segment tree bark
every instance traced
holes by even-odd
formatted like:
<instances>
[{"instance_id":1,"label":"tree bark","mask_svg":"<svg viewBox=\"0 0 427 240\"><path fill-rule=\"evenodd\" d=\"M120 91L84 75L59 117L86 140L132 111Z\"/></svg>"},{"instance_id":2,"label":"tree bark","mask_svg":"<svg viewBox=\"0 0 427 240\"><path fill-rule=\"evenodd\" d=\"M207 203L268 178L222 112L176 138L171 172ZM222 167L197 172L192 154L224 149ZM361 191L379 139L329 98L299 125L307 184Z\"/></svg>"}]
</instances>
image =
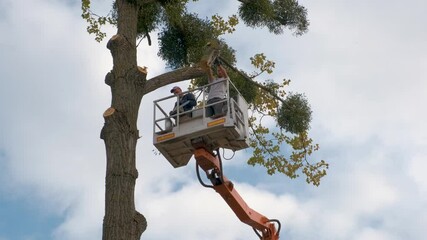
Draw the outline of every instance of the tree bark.
<instances>
[{"instance_id":1,"label":"tree bark","mask_svg":"<svg viewBox=\"0 0 427 240\"><path fill-rule=\"evenodd\" d=\"M105 141L107 165L106 169L105 212L103 224L103 240L139 240L148 225L144 216L136 211L134 199L135 185L138 174L136 167L136 146L139 136L137 126L138 111L144 95L158 88L171 83L202 76L206 74L201 67L188 67L160 75L147 81L146 77L147 73L145 69L137 66L136 50L138 7L127 0L116 0L118 17L117 22L118 32L107 42L107 47L111 52L113 60L113 69L105 76L105 83L111 87L112 96L111 107L104 112L105 123L101 131L101 138Z\"/></svg>"},{"instance_id":2,"label":"tree bark","mask_svg":"<svg viewBox=\"0 0 427 240\"><path fill-rule=\"evenodd\" d=\"M100 136L105 141L107 159L106 176L105 207L105 213L103 225L103 240L139 240L142 233L148 227L144 216L135 210L134 195L135 185L138 174L136 167L136 144L138 139L137 118L147 74L137 68L136 53L136 28L138 11L135 5L130 3L126 0L117 0L118 14L118 33L108 41L107 47L111 52L113 59L113 70L106 75L105 82L111 87L112 95L111 107L104 112L105 123Z\"/></svg>"}]
</instances>

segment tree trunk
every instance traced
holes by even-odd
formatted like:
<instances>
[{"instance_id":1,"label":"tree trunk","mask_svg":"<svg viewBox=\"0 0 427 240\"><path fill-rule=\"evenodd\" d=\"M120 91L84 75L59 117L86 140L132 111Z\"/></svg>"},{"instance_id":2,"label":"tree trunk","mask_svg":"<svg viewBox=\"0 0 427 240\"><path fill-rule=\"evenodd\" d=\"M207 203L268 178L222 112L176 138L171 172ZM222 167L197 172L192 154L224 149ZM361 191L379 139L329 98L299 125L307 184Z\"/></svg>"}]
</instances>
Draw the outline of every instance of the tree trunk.
<instances>
[{"instance_id":1,"label":"tree trunk","mask_svg":"<svg viewBox=\"0 0 427 240\"><path fill-rule=\"evenodd\" d=\"M142 98L146 94L160 87L171 83L202 76L206 73L199 67L188 67L163 74L147 81L145 70L137 66L136 51L136 45L138 10L135 4L130 3L126 0L116 0L118 17L117 21L118 32L107 42L107 47L111 52L113 59L113 69L105 76L105 83L111 87L112 95L111 107L104 112L105 124L101 131L101 138L105 141L107 162L106 173L105 212L103 227L103 240L139 240L147 225L146 218L135 209L134 195L135 185L138 174L136 167L136 146L139 136L137 126L138 112Z\"/></svg>"},{"instance_id":2,"label":"tree trunk","mask_svg":"<svg viewBox=\"0 0 427 240\"><path fill-rule=\"evenodd\" d=\"M142 233L146 228L147 224L144 216L135 210L134 195L135 184L138 174L135 163L136 145L138 139L137 118L147 74L138 68L136 58L136 29L138 11L135 5L129 3L125 0L117 0L118 14L118 33L108 41L107 48L111 51L113 59L113 70L106 75L105 83L111 87L112 95L111 107L104 112L105 123L100 136L105 141L107 159L106 176L105 211L103 226L103 240L139 240Z\"/></svg>"}]
</instances>

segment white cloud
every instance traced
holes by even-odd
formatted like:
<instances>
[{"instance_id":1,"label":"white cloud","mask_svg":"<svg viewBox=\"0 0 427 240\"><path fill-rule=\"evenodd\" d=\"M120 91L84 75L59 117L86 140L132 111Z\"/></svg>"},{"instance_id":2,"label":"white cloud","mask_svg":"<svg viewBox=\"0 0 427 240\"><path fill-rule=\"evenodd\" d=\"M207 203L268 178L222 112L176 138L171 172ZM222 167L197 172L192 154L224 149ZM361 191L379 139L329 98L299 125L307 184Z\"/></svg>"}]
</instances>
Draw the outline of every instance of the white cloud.
<instances>
[{"instance_id":1,"label":"white cloud","mask_svg":"<svg viewBox=\"0 0 427 240\"><path fill-rule=\"evenodd\" d=\"M421 149L419 154L417 154L413 157L409 163L408 171L410 175L415 183L420 196L424 199L427 199L427 180L425 176L425 169L427 169L426 157L427 155L424 150L425 149Z\"/></svg>"},{"instance_id":2,"label":"white cloud","mask_svg":"<svg viewBox=\"0 0 427 240\"><path fill-rule=\"evenodd\" d=\"M357 4L339 1L326 3L306 2L312 24L310 32L302 37L255 35L245 30L228 37L240 51L242 58L252 55L253 41L263 36L256 46L278 63L275 78L291 77L291 90L306 92L314 109L313 136L321 145L320 155L331 163L328 175L317 189L303 184L300 188L293 187L296 183L284 177L275 176L273 186L290 187L273 195L263 169L255 176L261 180L254 187L244 180L235 181L236 188L252 208L268 217L280 219L282 223L282 238L295 239L422 239L427 233L424 228L427 223L425 215L427 184L423 173L427 130L423 121L426 116L421 104L425 102L427 86L425 82L427 59L425 42L427 34L421 31L425 5L424 1L413 1L409 4L395 1L385 5L377 1ZM50 214L64 216L64 220L52 233L54 239L100 239L104 199L105 156L103 143L98 136L103 123L102 112L109 106L110 91L103 81L105 74L111 69L112 61L104 42L98 45L85 31L85 24L77 7L70 8L54 1L31 0L27 1L5 1L1 2L0 29L7 36L0 39L1 52L0 63L3 87L0 88L1 126L0 150L5 152L3 165L7 172L1 178L1 191L22 198L29 198ZM135 192L137 209L148 218L149 225L143 239L205 239L251 239L256 237L250 228L239 221L226 204L214 191L200 186L196 179L193 159L186 168L175 169L162 157L151 154L152 101L160 96L168 94L169 86L144 96L138 123L142 137L138 144L137 165L140 174ZM150 49L143 40L138 53L139 65L149 66L149 77L162 73L165 65L158 61L155 41ZM233 161L224 164L234 168L245 163L244 154L238 153ZM229 178L234 179L234 173L242 175L247 173L233 171ZM107 29L111 35L115 29Z\"/></svg>"},{"instance_id":3,"label":"white cloud","mask_svg":"<svg viewBox=\"0 0 427 240\"><path fill-rule=\"evenodd\" d=\"M52 234L54 239L69 240L78 239L101 238L101 231L104 201L104 190L99 186L96 188L84 190L79 197L66 212L66 217L63 222Z\"/></svg>"},{"instance_id":4,"label":"white cloud","mask_svg":"<svg viewBox=\"0 0 427 240\"><path fill-rule=\"evenodd\" d=\"M359 240L389 240L398 239L385 232L370 228L365 228L367 229L364 229L359 233L356 234L355 239L357 240L361 239Z\"/></svg>"}]
</instances>

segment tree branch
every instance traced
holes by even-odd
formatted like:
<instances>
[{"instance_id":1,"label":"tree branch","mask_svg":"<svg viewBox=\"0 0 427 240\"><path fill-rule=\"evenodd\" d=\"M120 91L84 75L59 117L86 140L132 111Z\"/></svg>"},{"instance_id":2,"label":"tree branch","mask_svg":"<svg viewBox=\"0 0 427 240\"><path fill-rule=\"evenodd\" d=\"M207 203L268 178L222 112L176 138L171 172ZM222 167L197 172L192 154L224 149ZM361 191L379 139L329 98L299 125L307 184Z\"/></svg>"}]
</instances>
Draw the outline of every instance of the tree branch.
<instances>
[{"instance_id":1,"label":"tree branch","mask_svg":"<svg viewBox=\"0 0 427 240\"><path fill-rule=\"evenodd\" d=\"M254 135L258 142L261 146L271 157L275 157L275 155L273 154L265 143L265 141L261 141L263 140L259 138L261 137L256 133L256 130L255 130L253 125L251 124L249 124L249 126L251 129L253 133L253 135Z\"/></svg>"},{"instance_id":2,"label":"tree branch","mask_svg":"<svg viewBox=\"0 0 427 240\"><path fill-rule=\"evenodd\" d=\"M174 83L186 80L204 76L206 73L203 69L197 66L195 67L186 67L182 68L162 74L152 78L147 81L145 87L144 94L146 94L168 84Z\"/></svg>"},{"instance_id":3,"label":"tree branch","mask_svg":"<svg viewBox=\"0 0 427 240\"><path fill-rule=\"evenodd\" d=\"M284 99L283 99L267 87L255 81L251 78L245 74L240 71L229 63L224 59L222 57L218 57L226 66L230 68L234 71L238 73L246 79L246 80L251 82L259 88L265 91L283 103L285 103Z\"/></svg>"}]
</instances>

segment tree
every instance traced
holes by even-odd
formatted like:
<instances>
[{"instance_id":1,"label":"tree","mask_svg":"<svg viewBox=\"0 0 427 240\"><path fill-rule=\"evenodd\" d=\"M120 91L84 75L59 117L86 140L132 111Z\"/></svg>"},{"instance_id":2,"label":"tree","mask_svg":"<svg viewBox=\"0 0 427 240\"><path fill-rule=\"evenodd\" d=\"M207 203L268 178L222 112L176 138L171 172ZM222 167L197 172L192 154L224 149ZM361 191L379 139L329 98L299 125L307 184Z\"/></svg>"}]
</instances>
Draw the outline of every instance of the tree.
<instances>
[{"instance_id":1,"label":"tree","mask_svg":"<svg viewBox=\"0 0 427 240\"><path fill-rule=\"evenodd\" d=\"M111 107L104 112L105 123L101 131L101 138L105 141L107 159L106 180L105 213L103 228L103 240L118 239L137 240L148 226L145 217L136 211L134 201L134 190L138 172L135 165L135 153L137 141L139 137L137 126L138 111L144 95L161 87L176 82L191 79L194 87L206 83L206 57L218 48L206 48L206 42L218 43L217 47L221 46L221 59L230 69L230 76L236 86L243 92L253 111L250 121L252 132L251 145L254 149L253 154L248 163L252 165L263 165L269 174L280 172L294 179L301 172L305 174L308 183L319 184L321 177L325 176L328 165L325 161L311 162L307 158L319 148L308 136L311 109L303 94L287 94L284 89L291 82L285 79L281 84L271 80L260 83L255 80L262 72L271 73L275 64L262 54L256 54L250 61L261 72L250 74L236 68L235 51L220 38L221 34L233 32L240 19L249 27L267 27L273 34L280 34L287 28L294 30L295 35L301 35L307 31L306 9L295 0L239 0L240 4L237 15L230 16L227 21L221 16L215 15L210 19L200 19L196 13L189 13L186 8L189 0L114 0L111 13L106 16L98 16L90 10L90 0L82 0L82 16L88 23L88 32L95 35L95 40L100 41L107 35L101 31L101 26L108 23L117 26L117 34L111 37L107 45L113 57L113 69L105 76L105 83L111 87L112 97ZM151 35L155 31L159 32L159 56L174 70L147 80L147 70L138 66L136 58L138 39L146 39L151 45ZM261 121L269 116L277 120L277 127L264 127ZM283 146L292 150L283 152Z\"/></svg>"}]
</instances>

